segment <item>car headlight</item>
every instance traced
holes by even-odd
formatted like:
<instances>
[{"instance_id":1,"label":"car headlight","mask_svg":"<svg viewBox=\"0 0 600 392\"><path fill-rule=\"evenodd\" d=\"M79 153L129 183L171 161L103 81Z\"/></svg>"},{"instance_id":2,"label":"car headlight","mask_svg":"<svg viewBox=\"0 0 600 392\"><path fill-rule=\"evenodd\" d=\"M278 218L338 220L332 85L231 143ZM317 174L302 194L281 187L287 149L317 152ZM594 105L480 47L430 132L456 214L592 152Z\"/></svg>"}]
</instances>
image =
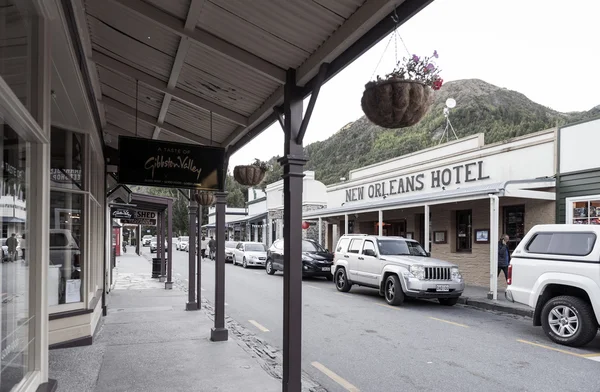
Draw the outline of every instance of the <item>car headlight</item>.
<instances>
[{"instance_id":1,"label":"car headlight","mask_svg":"<svg viewBox=\"0 0 600 392\"><path fill-rule=\"evenodd\" d=\"M421 280L423 280L425 276L425 270L424 266L420 265L411 265L409 269L410 273L418 279Z\"/></svg>"},{"instance_id":2,"label":"car headlight","mask_svg":"<svg viewBox=\"0 0 600 392\"><path fill-rule=\"evenodd\" d=\"M452 267L451 269L451 273L452 279L457 280L461 280L462 278L462 276L458 267Z\"/></svg>"},{"instance_id":3,"label":"car headlight","mask_svg":"<svg viewBox=\"0 0 600 392\"><path fill-rule=\"evenodd\" d=\"M305 261L310 262L314 261L312 257L303 254L302 257L302 261Z\"/></svg>"}]
</instances>

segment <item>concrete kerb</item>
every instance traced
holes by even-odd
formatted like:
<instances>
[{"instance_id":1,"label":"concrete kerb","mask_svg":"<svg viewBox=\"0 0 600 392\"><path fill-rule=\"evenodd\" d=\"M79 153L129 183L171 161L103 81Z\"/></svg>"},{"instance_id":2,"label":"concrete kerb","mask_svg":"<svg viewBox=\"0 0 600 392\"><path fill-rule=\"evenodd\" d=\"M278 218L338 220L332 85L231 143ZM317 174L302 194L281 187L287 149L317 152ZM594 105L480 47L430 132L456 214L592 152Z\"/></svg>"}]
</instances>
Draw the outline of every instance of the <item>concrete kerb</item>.
<instances>
[{"instance_id":1,"label":"concrete kerb","mask_svg":"<svg viewBox=\"0 0 600 392\"><path fill-rule=\"evenodd\" d=\"M500 303L494 302L490 300L472 298L461 296L459 299L458 303L478 309L496 311L509 314L531 318L533 318L533 310L529 309L523 309L514 307Z\"/></svg>"},{"instance_id":2,"label":"concrete kerb","mask_svg":"<svg viewBox=\"0 0 600 392\"><path fill-rule=\"evenodd\" d=\"M236 342L240 347L252 357L256 359L260 366L272 377L278 380L283 380L283 361L281 351L274 347L228 316L225 317L226 326ZM303 371L302 378L302 392L327 392L327 390L311 378L307 373ZM202 296L201 310L207 314L210 320L214 320L214 308L212 303L206 298ZM184 280L179 278L173 277L173 286L178 289L184 292L188 293L188 287ZM151 261L144 254L144 258L151 263Z\"/></svg>"}]
</instances>

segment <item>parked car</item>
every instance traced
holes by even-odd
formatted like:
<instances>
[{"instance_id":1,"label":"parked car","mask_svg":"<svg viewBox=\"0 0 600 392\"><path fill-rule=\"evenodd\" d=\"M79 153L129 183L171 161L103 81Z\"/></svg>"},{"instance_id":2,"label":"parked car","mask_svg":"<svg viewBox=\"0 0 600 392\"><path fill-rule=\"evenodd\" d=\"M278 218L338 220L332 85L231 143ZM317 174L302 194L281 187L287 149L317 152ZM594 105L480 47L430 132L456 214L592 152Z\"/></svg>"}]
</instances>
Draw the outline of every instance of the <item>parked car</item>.
<instances>
[{"instance_id":1,"label":"parked car","mask_svg":"<svg viewBox=\"0 0 600 392\"><path fill-rule=\"evenodd\" d=\"M183 251L189 242L189 236L179 236L181 237L177 238L176 246L176 250Z\"/></svg>"},{"instance_id":2,"label":"parked car","mask_svg":"<svg viewBox=\"0 0 600 392\"><path fill-rule=\"evenodd\" d=\"M157 238L155 237L153 237L151 241L150 248L151 253L156 253L157 251ZM166 239L164 244L165 248L165 251L168 251L169 249L168 243Z\"/></svg>"},{"instance_id":3,"label":"parked car","mask_svg":"<svg viewBox=\"0 0 600 392\"><path fill-rule=\"evenodd\" d=\"M225 262L231 261L233 264L233 258L234 252L236 247L239 242L235 241L226 241L225 244Z\"/></svg>"},{"instance_id":4,"label":"parked car","mask_svg":"<svg viewBox=\"0 0 600 392\"><path fill-rule=\"evenodd\" d=\"M353 284L377 289L390 305L397 306L402 304L406 297L421 298L435 298L443 305L452 306L456 304L465 287L464 281L458 267L447 261L431 258L430 254L424 250L418 242L400 237L391 237L364 235L343 235L339 240L335 249L334 266L334 273L336 288L342 292L349 292Z\"/></svg>"},{"instance_id":5,"label":"parked car","mask_svg":"<svg viewBox=\"0 0 600 392\"><path fill-rule=\"evenodd\" d=\"M537 225L532 228L513 252L508 275L508 287L504 295L510 301L527 305L534 309L533 325L542 327L548 338L559 344L576 347L586 345L596 337L600 323L600 226L588 225Z\"/></svg>"},{"instance_id":6,"label":"parked car","mask_svg":"<svg viewBox=\"0 0 600 392\"><path fill-rule=\"evenodd\" d=\"M255 242L239 242L234 250L233 257L233 265L241 264L245 269L249 266L264 266L266 262L267 256L267 251L266 247L263 243Z\"/></svg>"},{"instance_id":7,"label":"parked car","mask_svg":"<svg viewBox=\"0 0 600 392\"><path fill-rule=\"evenodd\" d=\"M334 255L313 240L306 239L302 241L302 273L303 277L324 277L332 281L333 276L331 271ZM266 270L267 274L272 275L277 271L283 271L284 267L283 256L284 256L283 247L284 243L283 240L276 240L268 251Z\"/></svg>"},{"instance_id":8,"label":"parked car","mask_svg":"<svg viewBox=\"0 0 600 392\"><path fill-rule=\"evenodd\" d=\"M142 238L142 246L146 247L147 246L149 247L151 243L151 241L153 237L150 235L144 235Z\"/></svg>"}]
</instances>

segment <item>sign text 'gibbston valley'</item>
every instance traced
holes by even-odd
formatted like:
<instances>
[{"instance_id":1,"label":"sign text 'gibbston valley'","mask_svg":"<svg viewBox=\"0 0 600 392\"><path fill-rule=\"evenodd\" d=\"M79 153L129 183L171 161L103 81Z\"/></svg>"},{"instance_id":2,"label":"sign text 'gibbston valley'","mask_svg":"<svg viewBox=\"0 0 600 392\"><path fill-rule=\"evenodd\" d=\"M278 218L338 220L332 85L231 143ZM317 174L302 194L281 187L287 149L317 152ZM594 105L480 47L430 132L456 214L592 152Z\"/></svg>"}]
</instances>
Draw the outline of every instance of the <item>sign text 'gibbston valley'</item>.
<instances>
[{"instance_id":1,"label":"sign text 'gibbston valley'","mask_svg":"<svg viewBox=\"0 0 600 392\"><path fill-rule=\"evenodd\" d=\"M166 158L162 155L158 155L155 157L150 157L145 163L144 168L152 171L152 178L154 178L155 170L158 169L180 169L188 171L196 174L197 181L199 180L202 170L202 169L197 167L194 163L194 160L188 156L184 156L178 155L176 159L174 160L169 157Z\"/></svg>"}]
</instances>

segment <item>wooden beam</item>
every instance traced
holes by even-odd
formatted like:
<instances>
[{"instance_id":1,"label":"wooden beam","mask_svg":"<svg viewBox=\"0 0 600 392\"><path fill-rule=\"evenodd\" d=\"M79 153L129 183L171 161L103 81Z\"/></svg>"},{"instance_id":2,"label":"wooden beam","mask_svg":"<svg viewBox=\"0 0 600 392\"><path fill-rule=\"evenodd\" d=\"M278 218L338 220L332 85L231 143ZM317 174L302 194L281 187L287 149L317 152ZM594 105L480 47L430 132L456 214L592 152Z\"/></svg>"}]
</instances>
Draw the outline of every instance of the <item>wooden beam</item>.
<instances>
[{"instance_id":1,"label":"wooden beam","mask_svg":"<svg viewBox=\"0 0 600 392\"><path fill-rule=\"evenodd\" d=\"M313 112L321 87L325 80L329 64L327 63L322 63L320 67L319 72L316 79L314 79L314 84L313 89L306 112L305 112L296 141L297 144L302 144L303 140L305 134Z\"/></svg>"},{"instance_id":2,"label":"wooden beam","mask_svg":"<svg viewBox=\"0 0 600 392\"><path fill-rule=\"evenodd\" d=\"M394 10L398 3L398 0L368 0L359 8L297 69L297 86L304 86L312 77L316 75L322 62L331 62L341 54L348 47Z\"/></svg>"},{"instance_id":3,"label":"wooden beam","mask_svg":"<svg viewBox=\"0 0 600 392\"><path fill-rule=\"evenodd\" d=\"M285 83L285 70L261 58L250 52L236 46L206 31L197 28L191 31L186 31L185 26L191 24L186 21L186 25L182 24L179 19L161 11L157 8L140 0L109 0L122 6L151 22L157 24L166 29L180 36L189 38L195 43L214 52L219 53L226 57L230 60L249 68L281 84Z\"/></svg>"},{"instance_id":4,"label":"wooden beam","mask_svg":"<svg viewBox=\"0 0 600 392\"><path fill-rule=\"evenodd\" d=\"M184 129L168 124L163 123L159 126L163 130L169 132L196 143L208 145L211 144L209 140ZM135 118L136 117L136 113L135 109L111 98L106 96L101 99L103 104L130 115ZM157 126L157 119L145 113L138 111L137 114L137 119L152 126Z\"/></svg>"},{"instance_id":5,"label":"wooden beam","mask_svg":"<svg viewBox=\"0 0 600 392\"><path fill-rule=\"evenodd\" d=\"M92 59L95 63L132 78L144 83L150 87L162 92L171 94L172 96L198 108L208 111L212 111L213 113L242 126L247 126L249 120L243 115L183 90L178 88L169 88L165 82L136 68L114 59L94 49Z\"/></svg>"}]
</instances>

